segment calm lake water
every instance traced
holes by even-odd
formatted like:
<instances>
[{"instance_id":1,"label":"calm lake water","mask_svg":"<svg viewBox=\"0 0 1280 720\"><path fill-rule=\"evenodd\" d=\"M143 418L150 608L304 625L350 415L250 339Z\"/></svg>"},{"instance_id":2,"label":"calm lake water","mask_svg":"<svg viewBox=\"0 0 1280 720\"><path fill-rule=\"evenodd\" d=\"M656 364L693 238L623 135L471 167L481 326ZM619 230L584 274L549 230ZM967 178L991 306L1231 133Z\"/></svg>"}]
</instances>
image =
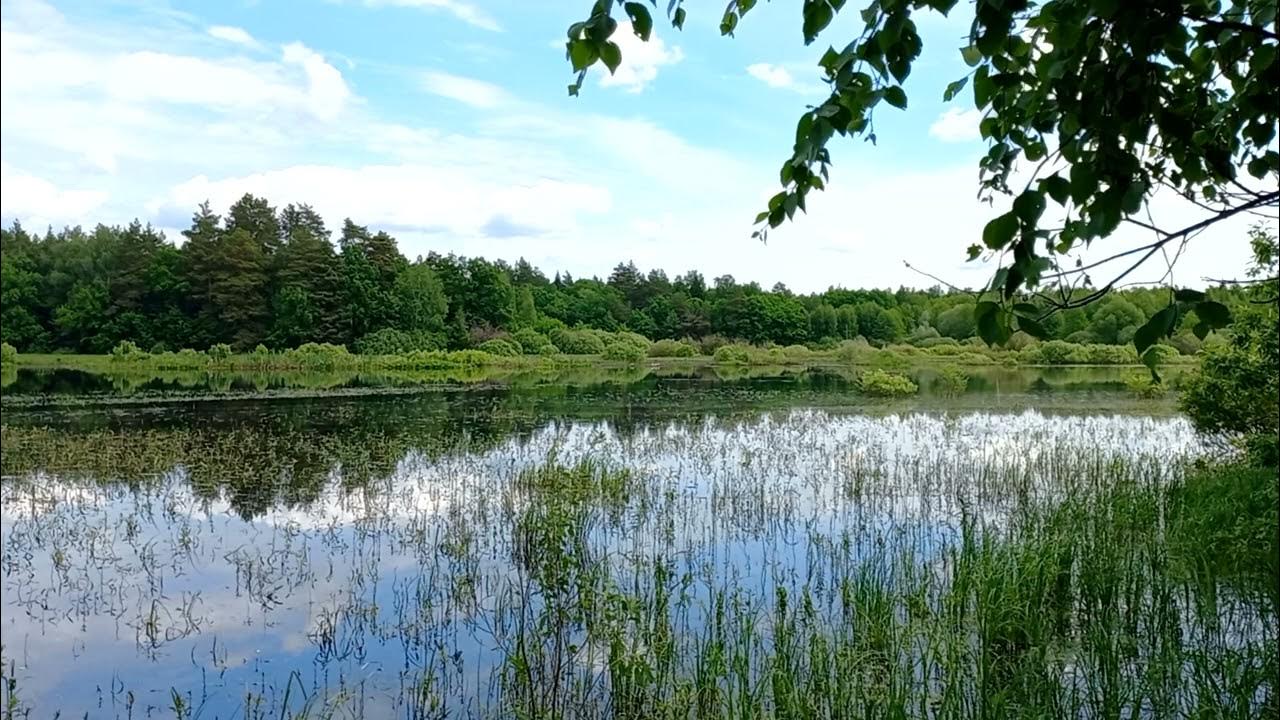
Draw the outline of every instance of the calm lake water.
<instances>
[{"instance_id":1,"label":"calm lake water","mask_svg":"<svg viewBox=\"0 0 1280 720\"><path fill-rule=\"evenodd\" d=\"M832 601L835 578L872 568L943 568L966 523L1002 528L1028 503L1048 503L1120 471L1161 483L1176 474L1175 461L1204 452L1187 422L1166 401L1138 402L1122 393L1119 373L988 370L957 398L925 392L908 402L877 403L850 396L848 378L820 371L770 377L626 377L575 383L523 380L386 395L290 397L287 379L212 381L241 398L199 402L154 379L121 388L115 379L66 373L22 373L5 388L0 526L3 535L3 659L9 699L31 717L315 717L407 717L508 715L528 637L558 654L537 657L581 697L607 692L621 647L644 656L657 641L633 618L599 630L571 587L591 568L592 594L616 593L619 607L656 614L675 629L674 648L694 647L728 602L735 617L768 618L778 587ZM383 387L349 377L334 388ZM70 405L57 400L89 396L108 402Z\"/></svg>"}]
</instances>

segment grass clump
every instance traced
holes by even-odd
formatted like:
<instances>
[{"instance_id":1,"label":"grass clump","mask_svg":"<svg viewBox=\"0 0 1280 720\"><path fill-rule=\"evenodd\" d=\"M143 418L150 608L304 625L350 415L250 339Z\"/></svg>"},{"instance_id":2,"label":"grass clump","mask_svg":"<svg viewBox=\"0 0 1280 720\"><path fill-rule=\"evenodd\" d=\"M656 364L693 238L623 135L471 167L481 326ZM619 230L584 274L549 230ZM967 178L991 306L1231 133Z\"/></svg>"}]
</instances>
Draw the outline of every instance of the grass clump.
<instances>
[{"instance_id":1,"label":"grass clump","mask_svg":"<svg viewBox=\"0 0 1280 720\"><path fill-rule=\"evenodd\" d=\"M608 360L628 363L633 364L641 362L647 356L645 350L640 348L634 343L619 340L611 343L604 350L603 357Z\"/></svg>"},{"instance_id":2,"label":"grass clump","mask_svg":"<svg viewBox=\"0 0 1280 720\"><path fill-rule=\"evenodd\" d=\"M722 346L716 349L713 356L715 362L719 364L734 365L746 365L751 363L752 355L750 348L743 345L733 344Z\"/></svg>"},{"instance_id":3,"label":"grass clump","mask_svg":"<svg viewBox=\"0 0 1280 720\"><path fill-rule=\"evenodd\" d=\"M890 372L880 369L872 369L862 374L859 379L859 387L864 394L880 397L900 397L913 395L917 393L919 387L910 378L902 374Z\"/></svg>"},{"instance_id":4,"label":"grass clump","mask_svg":"<svg viewBox=\"0 0 1280 720\"><path fill-rule=\"evenodd\" d=\"M518 343L506 338L493 338L478 345L476 349L482 352L499 357L515 357L519 356L523 353L522 346Z\"/></svg>"},{"instance_id":5,"label":"grass clump","mask_svg":"<svg viewBox=\"0 0 1280 720\"><path fill-rule=\"evenodd\" d=\"M694 357L699 354L699 349L692 342L663 339L655 342L650 345L646 353L651 357L660 358L685 358Z\"/></svg>"}]
</instances>

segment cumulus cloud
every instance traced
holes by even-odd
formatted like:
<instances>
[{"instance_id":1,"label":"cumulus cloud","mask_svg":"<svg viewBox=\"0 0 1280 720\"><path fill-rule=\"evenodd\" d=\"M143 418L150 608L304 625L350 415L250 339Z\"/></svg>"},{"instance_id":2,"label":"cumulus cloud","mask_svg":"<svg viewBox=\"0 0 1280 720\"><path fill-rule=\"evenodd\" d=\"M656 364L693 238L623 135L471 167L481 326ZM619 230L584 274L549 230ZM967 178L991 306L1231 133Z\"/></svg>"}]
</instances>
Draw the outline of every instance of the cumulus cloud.
<instances>
[{"instance_id":1,"label":"cumulus cloud","mask_svg":"<svg viewBox=\"0 0 1280 720\"><path fill-rule=\"evenodd\" d=\"M976 109L962 110L952 107L944 111L931 125L929 129L930 136L945 142L965 142L979 139L979 124L982 119L982 113Z\"/></svg>"},{"instance_id":2,"label":"cumulus cloud","mask_svg":"<svg viewBox=\"0 0 1280 720\"><path fill-rule=\"evenodd\" d=\"M248 32L241 28L232 26L220 25L208 27L207 31L210 36L226 42L251 48L256 48L260 45Z\"/></svg>"},{"instance_id":3,"label":"cumulus cloud","mask_svg":"<svg viewBox=\"0 0 1280 720\"><path fill-rule=\"evenodd\" d=\"M778 88L789 88L795 86L795 79L785 68L767 63L755 63L745 68L748 74L771 87Z\"/></svg>"},{"instance_id":4,"label":"cumulus cloud","mask_svg":"<svg viewBox=\"0 0 1280 720\"><path fill-rule=\"evenodd\" d=\"M364 0L365 5L371 7L386 6L418 8L445 12L466 23L490 31L501 31L501 25L491 16L470 3L453 0Z\"/></svg>"},{"instance_id":5,"label":"cumulus cloud","mask_svg":"<svg viewBox=\"0 0 1280 720\"><path fill-rule=\"evenodd\" d=\"M18 219L37 229L50 224L61 224L86 219L89 214L100 207L108 197L107 192L96 190L64 190L48 181L32 175L14 170L7 162L0 162L0 217Z\"/></svg>"},{"instance_id":6,"label":"cumulus cloud","mask_svg":"<svg viewBox=\"0 0 1280 720\"><path fill-rule=\"evenodd\" d=\"M436 71L429 71L423 74L422 83L423 87L427 92L458 101L476 108L494 108L504 103L507 99L506 91L496 85L475 79Z\"/></svg>"},{"instance_id":7,"label":"cumulus cloud","mask_svg":"<svg viewBox=\"0 0 1280 720\"><path fill-rule=\"evenodd\" d=\"M636 36L629 21L621 21L611 39L620 46L622 58L621 63L615 72L610 75L601 63L602 72L600 84L605 87L621 87L628 92L639 93L657 78L660 66L679 64L685 55L679 46L668 46L654 31L647 42Z\"/></svg>"}]
</instances>

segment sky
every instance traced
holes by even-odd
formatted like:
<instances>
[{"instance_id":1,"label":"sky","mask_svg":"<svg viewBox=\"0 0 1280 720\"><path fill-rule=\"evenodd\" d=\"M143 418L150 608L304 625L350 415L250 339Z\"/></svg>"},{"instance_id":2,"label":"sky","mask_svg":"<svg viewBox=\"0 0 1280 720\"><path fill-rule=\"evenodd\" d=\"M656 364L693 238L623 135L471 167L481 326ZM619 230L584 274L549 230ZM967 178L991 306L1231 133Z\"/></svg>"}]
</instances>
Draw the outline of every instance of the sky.
<instances>
[{"instance_id":1,"label":"sky","mask_svg":"<svg viewBox=\"0 0 1280 720\"><path fill-rule=\"evenodd\" d=\"M623 21L616 34L624 59L615 75L595 68L577 99L565 92L573 77L564 55L565 29L590 11L590 0L230 0L222 2L0 0L0 220L36 228L149 221L177 242L200 201L221 212L247 191L277 204L310 203L334 229L346 218L395 235L408 258L434 251L512 260L523 257L546 271L605 277L620 260L677 274L689 269L803 291L843 287L926 287L936 283L904 266L908 263L958 286L980 287L996 267L994 258L967 263L965 250L1000 209L977 199L977 160L985 151L970 93L944 104L943 89L967 71L960 56L971 15L964 2L947 18L930 15L917 20L926 48L907 82L909 108L877 110L875 145L859 140L833 140L830 190L810 199L808 214L772 233L767 244L751 238L752 220L775 191L800 113L825 97L817 60L830 44L841 48L855 32L857 13L845 12L813 45L804 46L797 3L761 3L742 21L733 39L719 36L717 3L690 2L683 32L659 21L652 41L642 44ZM1247 264L1246 219L1219 225L1189 244L1173 272L1176 284L1201 288L1204 277L1237 277ZM1128 227L1085 252L1086 261L1152 240L1147 232ZM1159 224L1174 227L1195 210L1176 198L1156 197L1152 209ZM1134 278L1151 281L1165 275L1166 264L1156 261Z\"/></svg>"}]
</instances>

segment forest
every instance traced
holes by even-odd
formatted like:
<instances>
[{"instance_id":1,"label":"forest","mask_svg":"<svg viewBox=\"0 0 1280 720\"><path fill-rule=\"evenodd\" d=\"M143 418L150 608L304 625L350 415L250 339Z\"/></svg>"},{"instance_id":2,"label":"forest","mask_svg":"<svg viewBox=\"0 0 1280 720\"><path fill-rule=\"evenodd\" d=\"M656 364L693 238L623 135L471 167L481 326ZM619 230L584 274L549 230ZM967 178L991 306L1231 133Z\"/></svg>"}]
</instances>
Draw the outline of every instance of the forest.
<instances>
[{"instance_id":1,"label":"forest","mask_svg":"<svg viewBox=\"0 0 1280 720\"><path fill-rule=\"evenodd\" d=\"M123 340L153 352L227 344L236 350L293 348L310 342L344 345L358 352L386 353L469 348L512 333L533 330L544 336L562 327L635 332L652 340L717 338L758 344L829 346L860 337L876 347L898 342L926 346L974 337L976 293L941 289L848 289L835 286L821 293L799 294L778 283L769 289L725 275L708 280L696 269L671 277L661 269L644 270L622 261L603 280L541 270L522 258L513 262L435 253L409 261L391 235L345 220L336 237L313 207L301 203L276 209L266 199L245 194L220 217L206 203L197 208L180 244L137 220L125 227L102 225L35 234L15 223L2 231L1 339L22 352L107 353ZM1140 326L1169 303L1169 288L1135 287L1116 290L1101 301L1049 315L1043 326L1050 338L1079 343L1128 344ZM1195 318L1185 317L1167 342L1183 354L1196 354L1203 341L1191 331ZM1247 302L1241 290L1225 285L1212 290L1213 298L1231 307Z\"/></svg>"}]
</instances>

